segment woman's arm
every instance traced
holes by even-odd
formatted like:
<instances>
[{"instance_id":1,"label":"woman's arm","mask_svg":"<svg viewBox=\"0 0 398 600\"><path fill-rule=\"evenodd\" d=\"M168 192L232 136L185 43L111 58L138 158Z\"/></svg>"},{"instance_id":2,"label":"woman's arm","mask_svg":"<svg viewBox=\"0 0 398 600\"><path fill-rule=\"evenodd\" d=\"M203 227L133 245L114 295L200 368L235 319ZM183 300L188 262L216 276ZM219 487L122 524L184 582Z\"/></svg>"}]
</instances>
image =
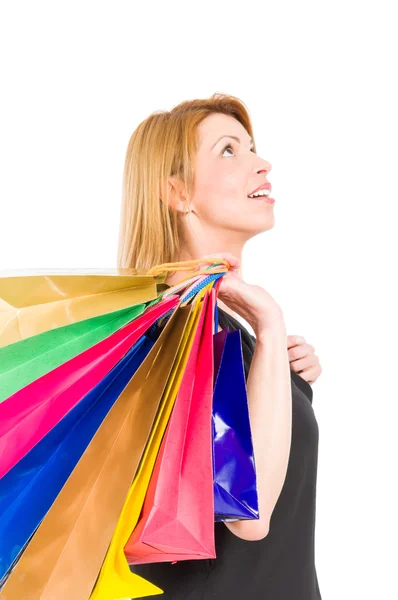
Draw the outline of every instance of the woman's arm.
<instances>
[{"instance_id":1,"label":"woman's arm","mask_svg":"<svg viewBox=\"0 0 398 600\"><path fill-rule=\"evenodd\" d=\"M290 367L290 372L291 378L296 385L306 396L312 405L313 399L313 389L311 385L300 375L294 371ZM256 343L256 337L250 334L249 334L254 343Z\"/></svg>"},{"instance_id":2,"label":"woman's arm","mask_svg":"<svg viewBox=\"0 0 398 600\"><path fill-rule=\"evenodd\" d=\"M275 320L272 326L257 332L255 348L247 381L248 401L256 470L259 507L259 519L224 522L231 532L244 540L257 540L263 538L268 534L271 516L285 481L290 452L292 420L292 394L290 369L286 341L286 329L283 317Z\"/></svg>"}]
</instances>

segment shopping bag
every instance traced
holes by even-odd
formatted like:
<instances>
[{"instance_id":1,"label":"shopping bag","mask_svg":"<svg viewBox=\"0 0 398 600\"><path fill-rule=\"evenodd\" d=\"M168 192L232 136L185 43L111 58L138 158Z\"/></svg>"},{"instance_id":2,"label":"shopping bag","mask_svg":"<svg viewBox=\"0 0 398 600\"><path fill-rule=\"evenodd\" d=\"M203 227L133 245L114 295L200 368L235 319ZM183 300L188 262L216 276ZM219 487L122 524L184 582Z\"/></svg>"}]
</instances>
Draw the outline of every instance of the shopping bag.
<instances>
[{"instance_id":1,"label":"shopping bag","mask_svg":"<svg viewBox=\"0 0 398 600\"><path fill-rule=\"evenodd\" d=\"M197 336L186 373L190 385L182 386L173 410L146 496L142 514L124 549L129 565L190 559L215 558L214 535L214 505L212 463L212 437L211 424L213 381L213 316L215 299L214 290L205 298L206 304L201 336Z\"/></svg>"},{"instance_id":2,"label":"shopping bag","mask_svg":"<svg viewBox=\"0 0 398 600\"><path fill-rule=\"evenodd\" d=\"M178 296L151 307L147 312L107 338L20 390L0 404L0 478L5 474L64 417L66 413L108 373L144 332L162 314L177 304Z\"/></svg>"},{"instance_id":3,"label":"shopping bag","mask_svg":"<svg viewBox=\"0 0 398 600\"><path fill-rule=\"evenodd\" d=\"M144 335L100 383L91 390L71 411L0 480L0 583L18 558L54 501L107 414L153 346L154 340Z\"/></svg>"},{"instance_id":4,"label":"shopping bag","mask_svg":"<svg viewBox=\"0 0 398 600\"><path fill-rule=\"evenodd\" d=\"M243 362L241 334L240 330L231 331L227 329L214 334L214 362L216 375L214 384L212 418L213 440L214 498L215 521L230 521L246 519L259 519L256 470L251 432L244 367Z\"/></svg>"},{"instance_id":5,"label":"shopping bag","mask_svg":"<svg viewBox=\"0 0 398 600\"><path fill-rule=\"evenodd\" d=\"M186 327L190 311L188 307L177 306L148 355L106 417L9 576L0 594L0 599L15 600L25 596L28 589L32 598L44 600L64 599L85 600L89 597L104 558L126 497L150 433L163 393L167 386ZM149 583L137 576L137 597L142 581L144 596Z\"/></svg>"},{"instance_id":6,"label":"shopping bag","mask_svg":"<svg viewBox=\"0 0 398 600\"><path fill-rule=\"evenodd\" d=\"M163 283L165 279L164 273L156 276L147 275L145 271L136 269L117 269L97 270L90 273L86 270L44 270L39 275L37 269L24 276L20 271L15 277L4 271L0 272L0 347L46 331L85 319L156 299L158 295L157 284Z\"/></svg>"},{"instance_id":7,"label":"shopping bag","mask_svg":"<svg viewBox=\"0 0 398 600\"><path fill-rule=\"evenodd\" d=\"M72 474L66 482L59 495L34 535L32 537L30 541L26 547L24 552L21 558L27 558L29 561L29 557L34 560L34 554L30 556L28 551L32 548L31 544L36 540L37 545L37 536L41 530L42 532L45 524L49 515L54 519L54 523L58 524L61 529L57 531L62 535L60 536L65 535L65 529L61 527L63 522L61 518L57 518L57 512L56 514L57 507L61 510L61 514L64 519L71 518L70 512L72 511L72 524L73 522L73 511L76 511L76 508L71 500L77 498L79 501L80 497L79 490L76 491L79 493L73 495L72 490L73 492L73 485L77 486L77 482L81 481L82 485L86 480L85 473L90 474L91 472L89 467L90 461L89 455L93 461L93 456L97 456L93 453L93 449L99 451L99 448L102 448L104 444L100 444L99 440L96 447L94 443L96 437L98 441L98 437L103 430L103 426L107 423L109 428L107 434L101 442L105 443L109 441L109 434L112 428L110 426L108 417L113 413L114 415L114 410L118 403L124 395L126 390L116 402L100 427L92 439L89 445L79 461ZM61 563L64 558L66 561L63 566L67 571L67 564L71 562L70 559L68 562L68 551L71 551L70 545L71 539L73 544L73 538L76 542L81 539L84 541L85 537L81 530L79 530L79 526L81 526L83 516L79 513L78 521L76 527L73 528L73 532L69 535L67 535L68 543L69 545L65 553L61 549L60 554L60 561L56 560L56 564L59 568L58 570L62 569L62 563L60 567L59 563ZM136 590L135 598L137 596L141 597L144 595L151 595L161 593L160 589L141 578L130 573L130 575L134 576L138 586ZM168 390L168 396L175 399L175 395L169 393L174 389L175 393L181 381L181 374L176 376L173 362L173 368L169 374L170 381L168 380L164 389ZM9 586L17 584L17 588L21 580L18 576L18 572L17 568L23 566L21 559L14 564L12 569L7 575L7 590L13 589ZM163 431L167 424L167 420L170 414L172 406L169 401L167 405L169 410L168 411L162 410L157 411L164 416L159 421L157 428L157 432L155 437L162 434L162 427ZM27 592L32 592L32 597L36 598L40 598L44 597L40 589L35 591L34 587L28 585L25 589L23 585L20 591L25 592L25 597ZM92 495L90 495L90 500L95 504L95 502L100 503L102 498L105 495L98 492L98 487L94 490L96 491L92 490ZM52 545L54 542L50 534L54 531L56 535L57 532L56 528L52 528L47 526L47 530L44 529L44 532L48 534L47 544ZM60 498L66 500L68 499L67 495L65 499L65 494L69 494L69 502L67 504L67 509L63 508L60 504ZM109 462L105 465L103 465L103 469L100 470L101 473L108 468L113 475L114 471L112 468L112 463ZM223 272L220 273L219 267L216 267L213 273L219 273L214 277L213 282L220 278L222 276ZM58 585L56 578L53 573L50 578L49 586L51 590L51 585ZM158 284L158 290L162 290L166 289L168 294L170 290L166 284ZM82 508L81 513L83 514L87 504L90 502L85 502L83 498L80 508ZM149 306L159 303L160 299L160 295L152 301L150 301ZM98 485L102 485L105 483L99 478L94 478L93 482ZM155 270L151 270L146 273L146 275L157 276L159 273L154 272L157 268ZM170 265L174 271L174 267L178 266L179 271L182 264L177 263L171 263ZM134 477L134 483L139 482L142 488L142 477L137 479L137 481ZM167 314L165 319L165 315L157 321L158 324L163 321L167 320ZM77 575L76 569L72 570L71 576ZM152 354L152 360L155 356L159 359L157 352ZM22 473L22 477L25 477L27 474L27 469ZM0 598L12 597L10 596L6 596L1 593ZM109 489L107 487L104 494L109 493ZM149 430L151 440L152 438L151 427ZM162 403L158 405L158 409L162 406L163 400L162 396ZM52 593L50 590L48 597L52 597ZM207 278L207 281L212 280L212 276ZM34 504L35 499L32 497L32 504ZM51 430L47 434L48 437L53 430ZM82 492L87 494L87 488ZM55 547L59 549L59 544L58 546L56 542ZM14 573L16 573L16 578L14 582ZM22 574L22 579L24 579L26 575ZM157 326L155 323L152 327L152 331L155 326ZM164 275L163 269L161 269L162 275ZM72 412L76 409L72 408L70 412ZM141 470L141 474L143 474L145 470ZM91 531L92 526L87 529ZM66 418L69 412L63 417ZM147 331L146 335L151 335ZM155 410L155 415L159 414ZM114 446L110 449L114 451ZM88 470L85 472L84 470L85 467ZM94 508L95 509L99 507L95 505ZM90 514L96 512L92 510ZM39 560L39 565L43 564ZM227 262L225 261L215 261L218 262ZM95 295L92 300L95 301ZM147 447L145 444L144 446L145 450ZM65 598L68 592L65 592ZM180 362L185 363L182 359ZM174 376L170 377L173 372ZM19 488L16 485L17 489L17 493ZM120 436L116 436L118 440ZM150 447L154 447L152 443ZM86 395L82 398L85 399ZM77 409L78 403L75 408ZM0 585L5 582L1 582L0 584ZM215 262L210 260L209 262ZM199 261L193 261L194 263ZM163 296L166 298L166 294ZM148 356L149 357L151 353L149 353ZM81 475L77 475L78 472ZM138 486L137 489L141 489ZM76 512L74 513L76 517ZM161 427L158 426L161 424ZM29 571L32 573L32 570ZM43 577L46 578L46 575ZM83 467L83 471L81 470ZM56 570L54 566L54 570ZM62 584L60 587L62 588ZM39 586L40 588L40 581Z\"/></svg>"},{"instance_id":8,"label":"shopping bag","mask_svg":"<svg viewBox=\"0 0 398 600\"><path fill-rule=\"evenodd\" d=\"M158 430L154 427L149 441L125 503L98 579L89 600L111 600L128 597L133 598L140 597L135 584L136 574L133 574L129 568L123 549L139 518L149 482L153 476L153 468L159 452L162 436L166 428L166 418L171 418L169 410L168 414L159 415ZM192 355L201 337L206 313L207 295L202 303L200 302L202 294L198 294L189 324L191 334L185 344L183 366L185 370L179 374L177 383L179 391L173 407L173 413L181 394L189 397L189 391L191 387L192 373L191 367L192 361ZM205 529L210 530L210 535L213 539L212 543L214 547L214 537L213 514L209 513L209 520L205 525ZM212 498L212 489L210 489L210 502ZM211 477L211 465L209 465L209 472Z\"/></svg>"},{"instance_id":9,"label":"shopping bag","mask_svg":"<svg viewBox=\"0 0 398 600\"><path fill-rule=\"evenodd\" d=\"M40 377L93 346L142 314L146 308L146 304L137 305L81 321L41 333L0 348L0 402Z\"/></svg>"}]
</instances>

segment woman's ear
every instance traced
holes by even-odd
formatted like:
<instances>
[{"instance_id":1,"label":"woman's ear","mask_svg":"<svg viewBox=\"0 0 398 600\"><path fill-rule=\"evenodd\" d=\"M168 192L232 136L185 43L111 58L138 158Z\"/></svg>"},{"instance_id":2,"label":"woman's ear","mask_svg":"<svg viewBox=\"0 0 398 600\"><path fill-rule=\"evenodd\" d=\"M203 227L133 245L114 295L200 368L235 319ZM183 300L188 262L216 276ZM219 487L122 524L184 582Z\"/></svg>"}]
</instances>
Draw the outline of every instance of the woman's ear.
<instances>
[{"instance_id":1,"label":"woman's ear","mask_svg":"<svg viewBox=\"0 0 398 600\"><path fill-rule=\"evenodd\" d=\"M184 214L188 207L185 188L184 182L182 182L179 178L171 176L168 181L169 202L169 206L173 207L176 211Z\"/></svg>"}]
</instances>

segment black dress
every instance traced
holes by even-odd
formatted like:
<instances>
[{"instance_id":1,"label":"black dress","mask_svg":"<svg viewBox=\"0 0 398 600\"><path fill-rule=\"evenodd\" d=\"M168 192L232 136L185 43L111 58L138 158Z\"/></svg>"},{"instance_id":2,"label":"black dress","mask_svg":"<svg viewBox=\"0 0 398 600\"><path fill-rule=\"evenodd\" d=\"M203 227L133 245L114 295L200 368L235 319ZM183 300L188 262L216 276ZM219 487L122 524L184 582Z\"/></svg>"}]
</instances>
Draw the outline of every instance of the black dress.
<instances>
[{"instance_id":1,"label":"black dress","mask_svg":"<svg viewBox=\"0 0 398 600\"><path fill-rule=\"evenodd\" d=\"M130 566L131 571L140 575L165 591L159 598L172 600L321 600L315 564L314 547L318 450L318 427L312 405L313 391L311 385L291 370L292 396L292 431L291 448L285 481L271 517L269 532L262 540L248 541L235 536L222 521L215 524L216 559L182 561L175 563L156 563ZM241 330L245 374L247 380L256 340L238 320L219 308L219 324L224 329Z\"/></svg>"}]
</instances>

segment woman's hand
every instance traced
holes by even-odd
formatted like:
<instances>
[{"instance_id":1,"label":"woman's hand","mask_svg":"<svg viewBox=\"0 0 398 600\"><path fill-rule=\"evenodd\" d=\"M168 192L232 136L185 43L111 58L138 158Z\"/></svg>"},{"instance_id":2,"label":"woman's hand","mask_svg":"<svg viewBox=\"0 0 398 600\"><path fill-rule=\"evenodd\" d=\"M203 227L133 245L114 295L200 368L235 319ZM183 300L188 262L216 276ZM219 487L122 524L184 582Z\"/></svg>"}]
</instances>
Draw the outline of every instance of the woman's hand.
<instances>
[{"instance_id":1,"label":"woman's hand","mask_svg":"<svg viewBox=\"0 0 398 600\"><path fill-rule=\"evenodd\" d=\"M315 353L315 348L306 342L304 337L289 335L287 338L287 343L290 368L310 384L314 383L322 372L322 368L320 364L319 359Z\"/></svg>"},{"instance_id":2,"label":"woman's hand","mask_svg":"<svg viewBox=\"0 0 398 600\"><path fill-rule=\"evenodd\" d=\"M228 252L205 255L203 258L212 257L226 259L232 267L222 278L218 290L218 298L230 308L244 319L253 329L256 335L260 332L271 328L283 322L283 313L280 307L271 295L264 289L260 286L245 283L236 271L241 266L238 258ZM200 264L198 269L204 268Z\"/></svg>"}]
</instances>

